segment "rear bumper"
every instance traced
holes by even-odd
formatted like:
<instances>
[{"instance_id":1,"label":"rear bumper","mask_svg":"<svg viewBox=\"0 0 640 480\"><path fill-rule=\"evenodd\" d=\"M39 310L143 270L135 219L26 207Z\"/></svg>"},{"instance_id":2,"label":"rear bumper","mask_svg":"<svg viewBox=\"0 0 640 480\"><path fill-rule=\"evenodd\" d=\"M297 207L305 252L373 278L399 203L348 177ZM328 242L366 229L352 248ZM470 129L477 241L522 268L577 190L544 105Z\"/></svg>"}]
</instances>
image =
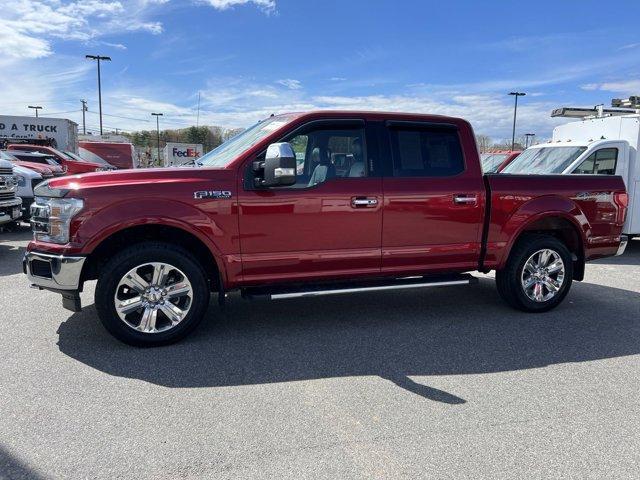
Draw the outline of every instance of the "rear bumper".
<instances>
[{"instance_id":1,"label":"rear bumper","mask_svg":"<svg viewBox=\"0 0 640 480\"><path fill-rule=\"evenodd\" d=\"M624 235L621 235L620 245L619 246L617 251L615 255L618 256L623 254L627 246L628 242L628 236Z\"/></svg>"},{"instance_id":2,"label":"rear bumper","mask_svg":"<svg viewBox=\"0 0 640 480\"><path fill-rule=\"evenodd\" d=\"M30 283L34 286L40 288L59 292L62 291L76 291L79 289L82 270L86 257L78 256L72 256L56 255L31 251L26 253L23 260L23 269Z\"/></svg>"}]
</instances>

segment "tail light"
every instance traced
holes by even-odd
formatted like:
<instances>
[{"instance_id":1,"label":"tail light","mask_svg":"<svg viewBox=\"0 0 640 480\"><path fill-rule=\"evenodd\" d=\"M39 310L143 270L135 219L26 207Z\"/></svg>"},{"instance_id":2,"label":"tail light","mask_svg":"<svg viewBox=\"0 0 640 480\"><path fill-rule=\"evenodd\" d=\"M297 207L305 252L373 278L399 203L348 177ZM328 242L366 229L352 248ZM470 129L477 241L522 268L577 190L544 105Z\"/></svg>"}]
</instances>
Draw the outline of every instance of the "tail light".
<instances>
[{"instance_id":1,"label":"tail light","mask_svg":"<svg viewBox=\"0 0 640 480\"><path fill-rule=\"evenodd\" d=\"M626 216L626 213L628 205L628 195L625 191L624 193L620 192L616 192L614 195L614 202L617 207L617 215L616 222L620 224L624 224Z\"/></svg>"}]
</instances>

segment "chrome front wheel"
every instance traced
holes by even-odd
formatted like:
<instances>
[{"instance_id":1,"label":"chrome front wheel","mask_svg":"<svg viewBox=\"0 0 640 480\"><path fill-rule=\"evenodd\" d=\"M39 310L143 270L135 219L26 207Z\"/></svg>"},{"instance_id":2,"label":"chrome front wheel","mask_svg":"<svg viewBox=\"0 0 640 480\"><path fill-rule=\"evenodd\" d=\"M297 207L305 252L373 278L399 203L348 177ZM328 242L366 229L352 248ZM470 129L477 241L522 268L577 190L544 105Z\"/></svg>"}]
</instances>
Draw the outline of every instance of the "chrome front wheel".
<instances>
[{"instance_id":1,"label":"chrome front wheel","mask_svg":"<svg viewBox=\"0 0 640 480\"><path fill-rule=\"evenodd\" d=\"M139 332L150 334L165 332L174 328L186 317L193 303L194 292L192 285L186 275L178 268L168 263L156 262L151 262L138 265L127 272L120 280L115 290L114 299L114 304L117 315L127 326Z\"/></svg>"},{"instance_id":2,"label":"chrome front wheel","mask_svg":"<svg viewBox=\"0 0 640 480\"><path fill-rule=\"evenodd\" d=\"M545 248L533 253L526 261L522 270L521 277L521 286L524 292L529 299L535 302L544 303L554 298L562 288L565 280L565 265L559 253L551 249Z\"/></svg>"}]
</instances>

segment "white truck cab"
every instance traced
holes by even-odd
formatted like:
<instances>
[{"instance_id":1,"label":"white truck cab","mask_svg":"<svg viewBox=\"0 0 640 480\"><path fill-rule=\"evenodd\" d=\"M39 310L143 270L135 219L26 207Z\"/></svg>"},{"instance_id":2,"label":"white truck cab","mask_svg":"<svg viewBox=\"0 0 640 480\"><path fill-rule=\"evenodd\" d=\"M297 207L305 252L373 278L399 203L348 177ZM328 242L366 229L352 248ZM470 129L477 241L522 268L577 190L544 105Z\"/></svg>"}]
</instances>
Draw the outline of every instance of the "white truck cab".
<instances>
[{"instance_id":1,"label":"white truck cab","mask_svg":"<svg viewBox=\"0 0 640 480\"><path fill-rule=\"evenodd\" d=\"M640 235L640 159L638 155L640 147L640 113L628 114L585 119L568 123L555 128L551 142L531 146L503 170L502 173L553 174L584 174L617 175L622 176L627 189L629 204L623 234L634 236Z\"/></svg>"}]
</instances>

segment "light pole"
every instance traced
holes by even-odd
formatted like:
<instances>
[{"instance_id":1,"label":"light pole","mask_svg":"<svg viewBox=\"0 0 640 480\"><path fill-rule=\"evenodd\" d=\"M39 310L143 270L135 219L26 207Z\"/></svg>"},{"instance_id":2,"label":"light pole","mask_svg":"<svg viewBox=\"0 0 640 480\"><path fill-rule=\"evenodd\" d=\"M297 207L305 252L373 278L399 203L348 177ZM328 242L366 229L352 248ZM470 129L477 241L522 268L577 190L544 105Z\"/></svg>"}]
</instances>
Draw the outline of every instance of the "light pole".
<instances>
[{"instance_id":1,"label":"light pole","mask_svg":"<svg viewBox=\"0 0 640 480\"><path fill-rule=\"evenodd\" d=\"M511 148L512 152L514 150L515 142L515 135L516 121L517 115L518 97L520 96L524 96L527 94L523 92L511 92L508 94L515 97L514 115L513 120L512 141Z\"/></svg>"},{"instance_id":2,"label":"light pole","mask_svg":"<svg viewBox=\"0 0 640 480\"><path fill-rule=\"evenodd\" d=\"M85 55L85 58L97 61L98 85L99 103L99 111L100 131L100 135L104 134L103 133L102 114L101 89L101 77L100 62L101 60L106 61L111 61L111 58L109 56L91 55Z\"/></svg>"},{"instance_id":3,"label":"light pole","mask_svg":"<svg viewBox=\"0 0 640 480\"><path fill-rule=\"evenodd\" d=\"M41 106L33 106L29 105L28 108L30 109L34 109L35 111L35 117L38 118L38 110L44 108Z\"/></svg>"},{"instance_id":4,"label":"light pole","mask_svg":"<svg viewBox=\"0 0 640 480\"><path fill-rule=\"evenodd\" d=\"M82 114L83 130L83 134L87 135L86 134L86 128L85 117L85 113L88 109L87 105L87 101L83 99L81 99L82 107Z\"/></svg>"},{"instance_id":5,"label":"light pole","mask_svg":"<svg viewBox=\"0 0 640 480\"><path fill-rule=\"evenodd\" d=\"M156 116L157 124L157 156L158 166L160 166L160 141L159 120L159 116L163 116L163 113L151 113L152 116Z\"/></svg>"},{"instance_id":6,"label":"light pole","mask_svg":"<svg viewBox=\"0 0 640 480\"><path fill-rule=\"evenodd\" d=\"M531 146L533 143L533 138L535 135L535 133L526 133L525 136L525 149L528 148L529 144L530 139L531 141Z\"/></svg>"}]
</instances>

